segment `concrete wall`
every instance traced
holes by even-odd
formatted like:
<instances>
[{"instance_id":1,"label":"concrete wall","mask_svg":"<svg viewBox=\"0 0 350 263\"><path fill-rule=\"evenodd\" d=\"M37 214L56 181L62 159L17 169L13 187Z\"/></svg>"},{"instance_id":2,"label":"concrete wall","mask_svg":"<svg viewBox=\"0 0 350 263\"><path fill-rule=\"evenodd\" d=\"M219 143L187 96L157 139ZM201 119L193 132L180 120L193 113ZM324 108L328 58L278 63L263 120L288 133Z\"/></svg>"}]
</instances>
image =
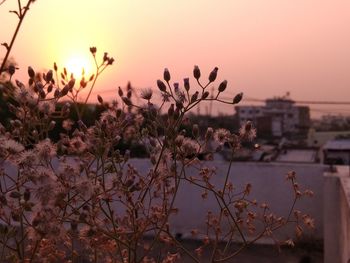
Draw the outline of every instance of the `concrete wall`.
<instances>
[{"instance_id":1,"label":"concrete wall","mask_svg":"<svg viewBox=\"0 0 350 263\"><path fill-rule=\"evenodd\" d=\"M342 173L334 174L325 174L324 191L324 219L325 223L324 230L324 263L334 263L332 262L347 263L350 259L350 179L346 170Z\"/></svg>"},{"instance_id":2,"label":"concrete wall","mask_svg":"<svg viewBox=\"0 0 350 263\"><path fill-rule=\"evenodd\" d=\"M251 198L256 199L260 202L267 202L270 206L271 210L277 214L286 217L292 204L293 198L293 193L289 182L285 179L288 171L294 170L297 175L297 181L303 189L307 188L313 190L315 194L313 198L303 198L297 204L295 208L303 212L312 216L315 220L316 229L305 233L310 238L323 239L323 174L326 167L319 164L267 163L239 162L234 162L229 176L238 191L243 189L246 183L252 183L252 189ZM175 231L189 237L191 230L195 228L202 231L206 230L205 217L208 210L214 211L217 207L215 199L209 196L206 201L201 198L202 191L190 184L183 184L178 194L176 205L179 209L178 215L173 216L172 226ZM213 184L221 186L224 184L224 180L228 167L228 162L222 161L206 162L207 167L216 167L217 171L212 180ZM291 226L282 229L276 234L280 238L295 237L295 228ZM146 164L144 160L133 160L134 165L140 169L145 169ZM191 168L187 170L187 174L197 174L197 170ZM272 240L266 240L267 243Z\"/></svg>"}]
</instances>

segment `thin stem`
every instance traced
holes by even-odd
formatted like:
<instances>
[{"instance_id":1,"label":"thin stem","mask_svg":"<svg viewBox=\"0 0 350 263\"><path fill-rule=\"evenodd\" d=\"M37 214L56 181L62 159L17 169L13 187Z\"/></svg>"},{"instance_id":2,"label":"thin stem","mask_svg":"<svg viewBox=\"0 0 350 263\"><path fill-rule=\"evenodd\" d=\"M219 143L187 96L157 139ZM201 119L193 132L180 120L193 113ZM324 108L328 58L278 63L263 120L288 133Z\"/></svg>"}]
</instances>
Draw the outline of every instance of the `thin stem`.
<instances>
[{"instance_id":1,"label":"thin stem","mask_svg":"<svg viewBox=\"0 0 350 263\"><path fill-rule=\"evenodd\" d=\"M16 28L9 46L6 47L7 51L1 65L0 70L0 74L5 71L5 65L11 52L13 46L19 31L23 21L26 14L29 9L30 4L34 1L33 0L29 0L25 8L24 9L23 14L21 8L19 11L19 21ZM19 2L19 6L21 6L20 4Z\"/></svg>"}]
</instances>

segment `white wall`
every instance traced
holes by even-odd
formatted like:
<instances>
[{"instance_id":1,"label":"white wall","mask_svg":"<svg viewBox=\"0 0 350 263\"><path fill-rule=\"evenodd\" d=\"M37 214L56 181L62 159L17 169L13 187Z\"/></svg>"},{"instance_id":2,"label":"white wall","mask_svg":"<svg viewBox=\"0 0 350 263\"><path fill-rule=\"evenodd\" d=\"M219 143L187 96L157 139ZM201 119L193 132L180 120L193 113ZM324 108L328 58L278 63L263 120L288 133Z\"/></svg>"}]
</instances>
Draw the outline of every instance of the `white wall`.
<instances>
[{"instance_id":1,"label":"white wall","mask_svg":"<svg viewBox=\"0 0 350 263\"><path fill-rule=\"evenodd\" d=\"M331 263L335 262L346 263L350 261L350 179L345 169L345 173L335 174L325 174L324 193L324 219L325 223L324 232L324 263Z\"/></svg>"},{"instance_id":2,"label":"white wall","mask_svg":"<svg viewBox=\"0 0 350 263\"><path fill-rule=\"evenodd\" d=\"M323 174L326 166L318 164L269 163L238 162L234 163L230 173L230 177L239 192L247 183L252 183L252 191L251 195L252 199L256 198L260 202L265 202L269 203L271 210L282 216L287 216L293 200L293 195L290 183L285 180L288 171L294 170L297 175L297 181L303 189L307 188L314 191L315 196L311 198L304 198L297 204L296 209L300 210L304 213L310 214L315 220L316 230L306 233L310 238L323 239ZM178 214L173 217L172 224L176 232L181 233L186 237L194 227L203 231L205 230L205 217L208 210L214 210L217 206L213 197L206 200L201 199L201 191L196 187L185 183L178 194L176 205L179 209ZM216 185L223 185L228 166L228 162L222 161L213 161L206 164L209 167L217 167L217 173L213 178L212 182ZM277 234L281 238L292 237L296 234L294 227L286 227ZM132 160L136 167L145 167L146 164L144 160ZM187 172L192 174L197 173L195 169L191 168Z\"/></svg>"}]
</instances>

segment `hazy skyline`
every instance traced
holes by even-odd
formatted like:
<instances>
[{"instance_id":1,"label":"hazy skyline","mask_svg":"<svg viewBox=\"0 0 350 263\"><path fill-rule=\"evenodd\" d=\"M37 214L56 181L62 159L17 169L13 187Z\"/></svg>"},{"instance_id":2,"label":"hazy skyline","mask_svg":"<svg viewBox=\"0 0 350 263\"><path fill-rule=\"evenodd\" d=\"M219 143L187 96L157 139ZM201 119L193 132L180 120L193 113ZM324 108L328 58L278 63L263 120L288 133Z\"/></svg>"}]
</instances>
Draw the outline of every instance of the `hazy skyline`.
<instances>
[{"instance_id":1,"label":"hazy skyline","mask_svg":"<svg viewBox=\"0 0 350 263\"><path fill-rule=\"evenodd\" d=\"M136 88L155 87L156 80L162 77L163 70L166 66L172 74L172 80L182 83L183 77L192 76L193 65L199 65L205 78L214 66L219 66L218 80L228 79L229 84L228 97L242 91L247 97L263 99L274 96L281 96L289 91L294 100L315 100L350 101L350 48L350 0L296 0L292 1L270 0L241 0L203 1L192 0L162 1L158 0L142 1L101 0L97 1L67 0L37 0L33 5L25 20L12 52L12 56L22 70L22 76L26 77L25 73L28 66L32 65L38 71L51 68L55 60L60 67L67 66L74 56L84 57L92 62L89 52L89 46L96 46L101 56L105 50L117 60L101 79L94 94L101 94L107 101L116 95L116 87L125 86L129 79ZM9 42L17 21L14 15L7 12L15 7L16 1L9 0L0 6L1 42ZM220 108L221 112L234 112L229 108ZM0 54L2 59L5 51L2 47Z\"/></svg>"}]
</instances>

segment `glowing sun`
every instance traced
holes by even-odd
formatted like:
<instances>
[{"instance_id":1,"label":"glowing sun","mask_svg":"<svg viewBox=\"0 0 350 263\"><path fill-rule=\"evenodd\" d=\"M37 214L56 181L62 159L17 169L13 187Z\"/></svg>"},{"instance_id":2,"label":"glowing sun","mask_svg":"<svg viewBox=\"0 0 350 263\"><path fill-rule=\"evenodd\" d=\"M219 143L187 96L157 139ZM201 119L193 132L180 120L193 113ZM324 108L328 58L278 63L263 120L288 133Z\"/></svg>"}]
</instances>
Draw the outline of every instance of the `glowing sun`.
<instances>
[{"instance_id":1,"label":"glowing sun","mask_svg":"<svg viewBox=\"0 0 350 263\"><path fill-rule=\"evenodd\" d=\"M91 60L84 56L80 55L73 55L67 59L65 65L67 69L68 72L73 74L73 76L77 79L81 78L84 74L85 72L85 76L89 76L90 73L91 75L92 69Z\"/></svg>"}]
</instances>

